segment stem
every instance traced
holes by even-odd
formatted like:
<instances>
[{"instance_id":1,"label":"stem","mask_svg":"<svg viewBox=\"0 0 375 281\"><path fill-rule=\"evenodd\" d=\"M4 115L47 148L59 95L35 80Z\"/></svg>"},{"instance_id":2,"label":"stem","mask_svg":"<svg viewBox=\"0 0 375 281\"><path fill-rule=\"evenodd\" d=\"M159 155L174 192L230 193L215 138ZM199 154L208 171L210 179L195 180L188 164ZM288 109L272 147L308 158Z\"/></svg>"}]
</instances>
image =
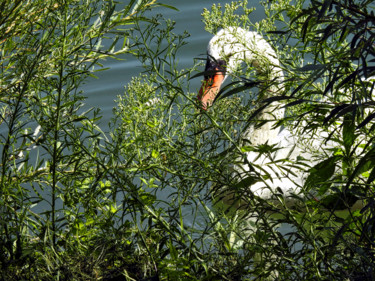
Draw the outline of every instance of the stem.
<instances>
[{"instance_id":1,"label":"stem","mask_svg":"<svg viewBox=\"0 0 375 281\"><path fill-rule=\"evenodd\" d=\"M59 69L59 82L57 91L56 110L56 114L54 120L53 151L51 168L52 178L52 200L51 204L52 218L52 238L53 246L56 247L56 198L56 194L58 190L58 174L57 170L58 164L60 147L58 145L59 133L60 129L61 107L62 98L63 92L64 70L64 65L66 50L66 44L67 22L67 11L65 6L64 16L63 31L63 41Z\"/></svg>"}]
</instances>

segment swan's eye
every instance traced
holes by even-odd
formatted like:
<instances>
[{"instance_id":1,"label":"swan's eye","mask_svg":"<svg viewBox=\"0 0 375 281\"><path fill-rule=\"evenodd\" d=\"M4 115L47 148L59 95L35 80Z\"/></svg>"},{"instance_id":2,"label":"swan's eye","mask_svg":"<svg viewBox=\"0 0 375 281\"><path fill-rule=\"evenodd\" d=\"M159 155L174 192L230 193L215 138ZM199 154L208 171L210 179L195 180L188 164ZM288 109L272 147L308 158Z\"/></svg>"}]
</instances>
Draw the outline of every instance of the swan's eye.
<instances>
[{"instance_id":1,"label":"swan's eye","mask_svg":"<svg viewBox=\"0 0 375 281\"><path fill-rule=\"evenodd\" d=\"M217 60L215 60L212 58L208 58L206 63L205 72L204 76L205 80L212 78L219 72L222 72L224 75L226 72L226 65L227 67L226 61L221 59Z\"/></svg>"},{"instance_id":2,"label":"swan's eye","mask_svg":"<svg viewBox=\"0 0 375 281\"><path fill-rule=\"evenodd\" d=\"M213 77L215 68L215 62L210 59L207 59L205 70L204 79L207 80Z\"/></svg>"},{"instance_id":3,"label":"swan's eye","mask_svg":"<svg viewBox=\"0 0 375 281\"><path fill-rule=\"evenodd\" d=\"M217 65L220 69L225 70L227 66L226 61L224 60L218 60L217 63Z\"/></svg>"}]
</instances>

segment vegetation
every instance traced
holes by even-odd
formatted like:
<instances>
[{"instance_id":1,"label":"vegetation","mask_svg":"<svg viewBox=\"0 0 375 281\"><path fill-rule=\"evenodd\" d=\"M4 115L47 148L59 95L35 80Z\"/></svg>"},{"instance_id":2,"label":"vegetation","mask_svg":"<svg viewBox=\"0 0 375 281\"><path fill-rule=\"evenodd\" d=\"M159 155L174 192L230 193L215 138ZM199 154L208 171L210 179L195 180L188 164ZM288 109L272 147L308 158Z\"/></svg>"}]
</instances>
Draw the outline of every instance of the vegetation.
<instances>
[{"instance_id":1,"label":"vegetation","mask_svg":"<svg viewBox=\"0 0 375 281\"><path fill-rule=\"evenodd\" d=\"M160 16L148 17L147 11L161 5L154 0L131 0L124 4L107 1L38 1L3 0L1 4L0 29L1 59L0 86L1 175L0 184L0 280L373 280L375 259L374 204L375 157L374 110L374 14L372 1L269 1L265 3L266 19L258 23L251 23L251 11L243 1L224 6L216 5L202 13L207 30L213 33L224 26L241 26L261 32L277 51L285 76L285 90L276 97L258 100L260 80L248 66L231 75L233 82L220 93L220 97L208 111L199 110L195 91L189 91L189 81L202 75L202 62L198 61L191 69L181 70L177 64L178 51L186 42L187 34L173 34L174 23ZM254 113L260 106L267 106L276 100L284 102L289 114L279 124L292 127L304 142L319 129L326 132L327 141L335 143L335 148L322 154L314 167L308 167L304 198L297 209L289 208L280 194L275 194L276 201L266 201L249 194L246 183L232 176L231 167L242 160L251 147L242 145L242 134L250 124L256 122ZM123 53L132 54L142 62L145 71L128 84L123 95L118 97L108 135L99 128L100 111L96 109L84 111L84 95L79 86L100 68L102 58L120 58ZM239 210L221 204L219 194L223 187L232 188L244 203ZM364 202L361 210L351 211L350 205L359 198ZM344 216L334 211L344 206L347 210ZM279 224L288 225L289 231L281 233ZM268 153L273 147L263 147L258 153Z\"/></svg>"}]
</instances>

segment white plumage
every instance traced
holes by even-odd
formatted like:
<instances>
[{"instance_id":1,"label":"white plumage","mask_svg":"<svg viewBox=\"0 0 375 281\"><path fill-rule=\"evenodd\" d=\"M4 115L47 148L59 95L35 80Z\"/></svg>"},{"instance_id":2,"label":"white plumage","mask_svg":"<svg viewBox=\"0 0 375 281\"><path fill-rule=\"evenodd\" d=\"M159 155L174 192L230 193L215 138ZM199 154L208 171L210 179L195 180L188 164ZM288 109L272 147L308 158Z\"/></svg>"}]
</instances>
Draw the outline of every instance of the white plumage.
<instances>
[{"instance_id":1,"label":"white plumage","mask_svg":"<svg viewBox=\"0 0 375 281\"><path fill-rule=\"evenodd\" d=\"M259 34L253 31L247 31L238 27L228 27L228 28L220 30L210 41L207 49L209 58L210 57L217 60L222 59L227 62L227 72L230 73L234 71L242 62L247 62L251 64L259 70L263 72L267 70L270 71L273 78L282 78L283 74L280 68L279 61L275 52L266 40Z\"/></svg>"},{"instance_id":2,"label":"white plumage","mask_svg":"<svg viewBox=\"0 0 375 281\"><path fill-rule=\"evenodd\" d=\"M322 132L315 133L314 138L309 144L309 148L305 150L298 137L294 135L285 127L276 127L274 123L284 117L284 109L280 103L274 102L256 116L257 120L268 121L258 129L253 125L245 132L244 137L255 148L265 144L274 146L274 152L266 154L260 154L256 151L247 152L247 161L251 164L252 170L246 163L234 167L235 173L240 181L250 177L258 178L259 181L251 185L250 189L253 194L265 199L272 198L275 192L283 194L288 205L293 204L292 194L301 194L301 189L306 178L303 167L309 167L316 163L312 150L319 150L333 144L323 144L324 137ZM213 75L207 75L198 97L201 101L204 109L209 108L227 75L232 73L243 61L256 68L257 74L263 74L270 83L268 90L270 96L279 94L283 86L283 72L280 66L276 53L270 45L260 34L240 28L229 27L218 32L210 41L207 48L208 56L206 71L214 71ZM230 203L232 198L229 196L226 200ZM307 161L297 160L297 157ZM299 169L297 164L301 164Z\"/></svg>"}]
</instances>

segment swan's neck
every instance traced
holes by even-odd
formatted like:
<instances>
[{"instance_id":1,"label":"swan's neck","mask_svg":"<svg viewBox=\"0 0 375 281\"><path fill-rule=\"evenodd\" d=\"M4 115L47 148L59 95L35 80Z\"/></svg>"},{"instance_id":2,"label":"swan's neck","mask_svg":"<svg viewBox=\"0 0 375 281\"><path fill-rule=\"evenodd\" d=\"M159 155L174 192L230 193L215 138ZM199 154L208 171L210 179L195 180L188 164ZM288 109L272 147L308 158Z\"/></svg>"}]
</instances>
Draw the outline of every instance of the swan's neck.
<instances>
[{"instance_id":1,"label":"swan's neck","mask_svg":"<svg viewBox=\"0 0 375 281\"><path fill-rule=\"evenodd\" d=\"M284 109L282 108L282 104L278 103L279 102L275 102L269 105L256 116L255 115L254 122L246 132L245 137L250 141L252 145L259 145L267 143L270 144L277 142L277 137L280 131L280 127L275 124L284 117Z\"/></svg>"},{"instance_id":2,"label":"swan's neck","mask_svg":"<svg viewBox=\"0 0 375 281\"><path fill-rule=\"evenodd\" d=\"M227 61L227 73L233 73L236 68L240 66L242 62L246 62L250 65L255 68L259 80L265 81L262 87L267 88L260 92L265 93L259 96L258 101L261 101L269 97L278 95L282 90L283 72L276 54L270 45L261 35L256 32L250 31L246 31L241 28L230 27L222 30L209 41L208 52L209 56L218 59L220 58ZM245 137L254 145L264 144L268 141L270 143L275 140L281 128L275 128L276 122L284 117L284 110L280 103L273 102L255 117L258 121L264 123L261 127L257 127L258 122L247 131Z\"/></svg>"},{"instance_id":3,"label":"swan's neck","mask_svg":"<svg viewBox=\"0 0 375 281\"><path fill-rule=\"evenodd\" d=\"M265 89L260 90L259 102L270 97L279 95L283 89L283 82L284 76L279 61L275 52L266 40L256 32L247 32L241 29L229 29L226 38L227 42L222 41L223 47L223 52L225 56L230 57L228 64L228 73L232 73L235 68L239 66L242 61L245 61L254 67L258 78L264 81L261 87ZM277 122L284 117L284 109L281 104L277 102L270 104L255 117L256 123L249 128L246 137L253 145L259 145L267 142L270 144L277 142L277 137L281 127L276 127ZM258 127L260 123L264 125Z\"/></svg>"},{"instance_id":4,"label":"swan's neck","mask_svg":"<svg viewBox=\"0 0 375 281\"><path fill-rule=\"evenodd\" d=\"M254 121L255 121L245 133L245 137L249 140L252 145L259 145L264 144L268 142L268 144L273 144L277 142L277 136L280 131L280 127L276 123L284 117L285 111L283 104L275 101L268 105L254 117ZM265 84L269 81L273 85L262 85L268 89L261 90L258 99L258 103L261 103L264 99L276 96L283 91L283 85L282 81L283 77L283 73L281 69L278 65L275 65L267 75L265 80L267 81ZM257 73L262 70L257 69Z\"/></svg>"}]
</instances>

